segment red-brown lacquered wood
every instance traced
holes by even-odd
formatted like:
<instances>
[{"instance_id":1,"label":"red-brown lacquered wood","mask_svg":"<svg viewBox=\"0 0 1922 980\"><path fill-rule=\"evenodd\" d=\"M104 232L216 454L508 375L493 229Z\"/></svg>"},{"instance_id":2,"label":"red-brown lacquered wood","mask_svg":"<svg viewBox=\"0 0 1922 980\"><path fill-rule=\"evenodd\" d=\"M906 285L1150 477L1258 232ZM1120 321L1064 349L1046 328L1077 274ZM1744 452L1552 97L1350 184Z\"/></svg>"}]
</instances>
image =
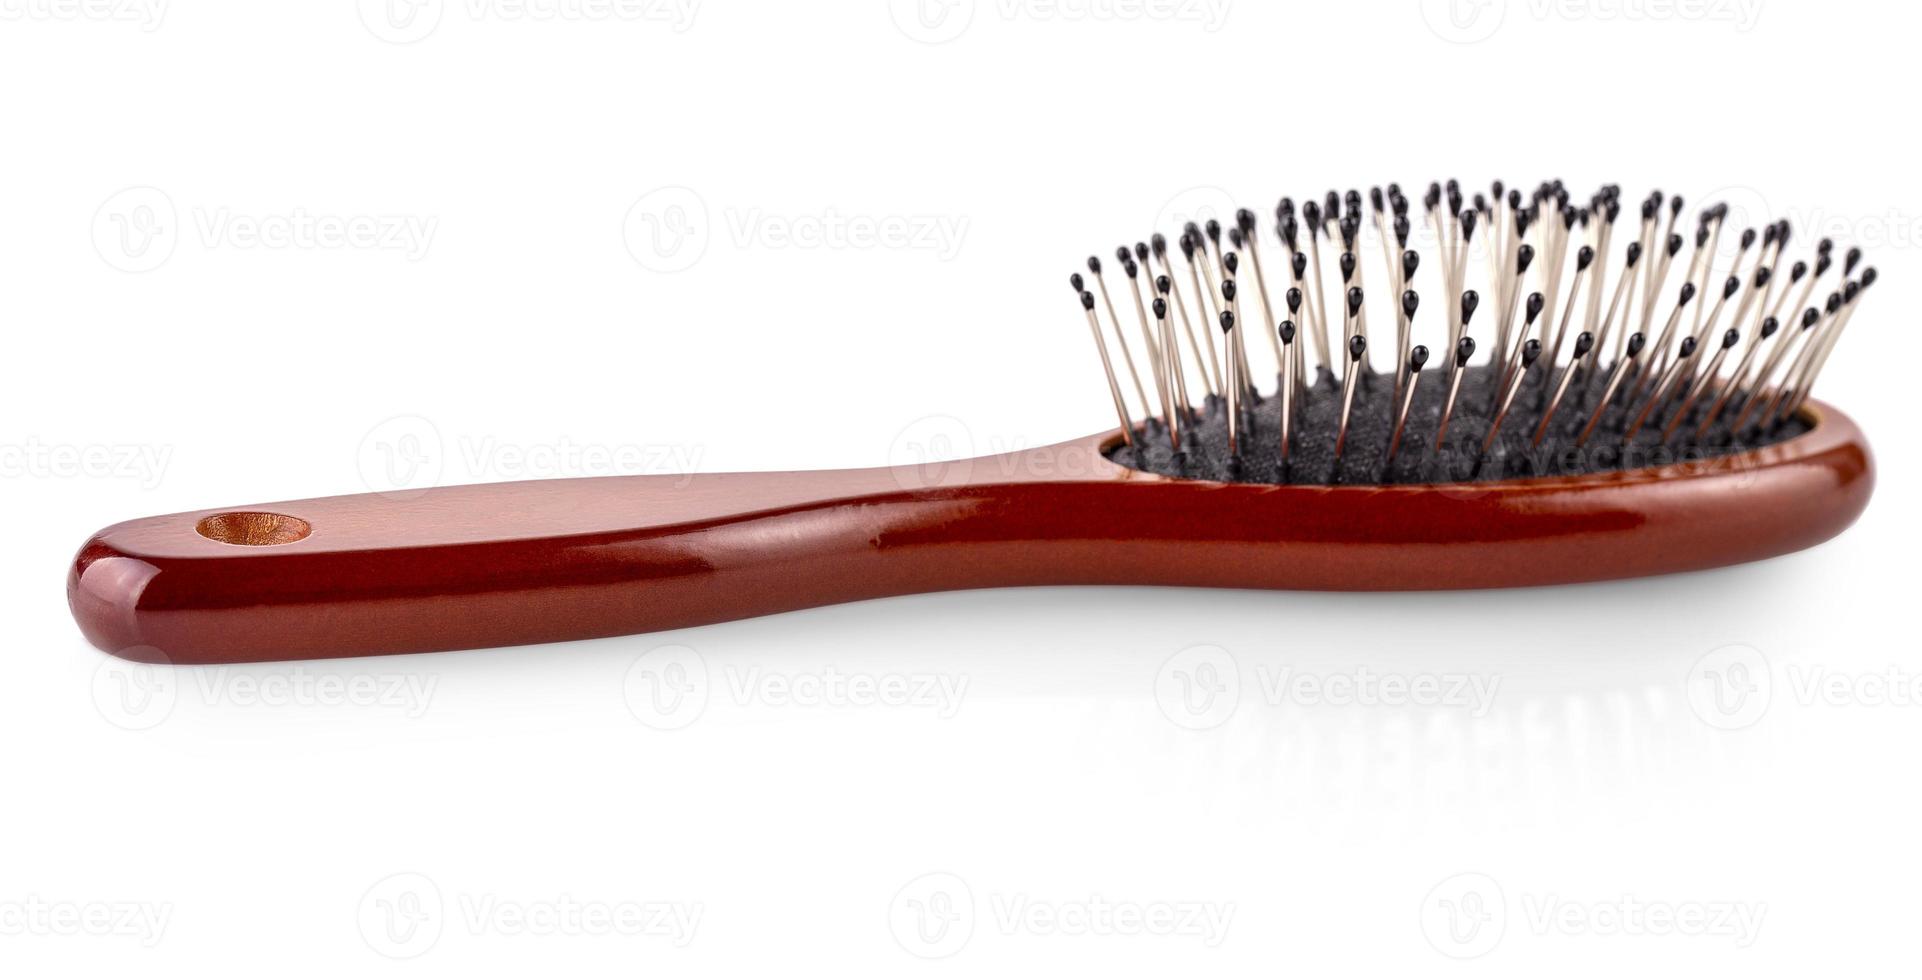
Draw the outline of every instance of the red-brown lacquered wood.
<instances>
[{"instance_id":1,"label":"red-brown lacquered wood","mask_svg":"<svg viewBox=\"0 0 1922 980\"><path fill-rule=\"evenodd\" d=\"M663 630L858 599L938 590L1047 584L1148 584L1330 590L1452 589L1543 585L1698 569L1779 555L1829 539L1864 510L1873 485L1873 459L1855 423L1830 407L1812 403L1813 431L1748 454L1639 471L1507 482L1391 487L1286 487L1179 480L1122 468L1099 453L1112 434L1039 449L934 466L820 472L619 477L447 487L394 496L347 496L147 518L104 528L79 551L68 580L69 603L84 634L100 648L132 658L194 664L350 656L522 644Z\"/></svg>"}]
</instances>

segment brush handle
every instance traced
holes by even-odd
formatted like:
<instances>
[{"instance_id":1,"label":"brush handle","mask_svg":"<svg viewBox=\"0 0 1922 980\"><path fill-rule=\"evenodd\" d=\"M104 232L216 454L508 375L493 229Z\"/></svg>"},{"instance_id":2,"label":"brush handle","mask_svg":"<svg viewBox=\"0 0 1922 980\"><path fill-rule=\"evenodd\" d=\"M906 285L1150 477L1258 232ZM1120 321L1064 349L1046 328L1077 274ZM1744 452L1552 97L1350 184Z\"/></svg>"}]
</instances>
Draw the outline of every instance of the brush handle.
<instances>
[{"instance_id":1,"label":"brush handle","mask_svg":"<svg viewBox=\"0 0 1922 980\"><path fill-rule=\"evenodd\" d=\"M657 631L890 594L1058 580L1064 570L1035 552L1033 543L1089 521L1075 501L1046 491L1077 470L1094 486L1148 477L1101 458L1097 439L1044 450L935 465L836 471L587 478L473 485L313 499L145 518L104 528L82 547L68 577L69 604L79 625L95 646L130 659L186 664L338 657L527 644Z\"/></svg>"},{"instance_id":2,"label":"brush handle","mask_svg":"<svg viewBox=\"0 0 1922 980\"><path fill-rule=\"evenodd\" d=\"M1050 584L1133 584L1341 590L1453 589L1552 584L1697 569L1783 554L1836 535L1865 508L1874 479L1871 457L1852 421L1815 402L1816 428L1798 438L1739 455L1646 470L1515 481L1392 487L1271 486L1173 479L1117 466L1100 453L1110 436L936 466L819 472L617 477L481 485L318 499L148 518L104 528L81 549L68 575L69 606L93 644L124 657L178 663L221 663L479 648L650 632L858 599L952 589Z\"/></svg>"}]
</instances>

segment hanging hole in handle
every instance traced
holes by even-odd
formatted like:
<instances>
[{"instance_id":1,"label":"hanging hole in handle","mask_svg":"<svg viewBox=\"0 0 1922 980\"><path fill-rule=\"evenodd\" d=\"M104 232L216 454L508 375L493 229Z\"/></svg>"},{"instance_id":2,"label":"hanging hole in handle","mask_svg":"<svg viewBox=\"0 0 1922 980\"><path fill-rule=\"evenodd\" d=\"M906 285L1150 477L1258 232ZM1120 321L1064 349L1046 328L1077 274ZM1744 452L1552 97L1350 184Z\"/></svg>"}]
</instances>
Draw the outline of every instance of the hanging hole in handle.
<instances>
[{"instance_id":1,"label":"hanging hole in handle","mask_svg":"<svg viewBox=\"0 0 1922 980\"><path fill-rule=\"evenodd\" d=\"M299 518L267 512L228 512L204 517L196 525L196 531L203 537L227 544L247 546L271 546L291 543L306 538L312 531L311 523Z\"/></svg>"}]
</instances>

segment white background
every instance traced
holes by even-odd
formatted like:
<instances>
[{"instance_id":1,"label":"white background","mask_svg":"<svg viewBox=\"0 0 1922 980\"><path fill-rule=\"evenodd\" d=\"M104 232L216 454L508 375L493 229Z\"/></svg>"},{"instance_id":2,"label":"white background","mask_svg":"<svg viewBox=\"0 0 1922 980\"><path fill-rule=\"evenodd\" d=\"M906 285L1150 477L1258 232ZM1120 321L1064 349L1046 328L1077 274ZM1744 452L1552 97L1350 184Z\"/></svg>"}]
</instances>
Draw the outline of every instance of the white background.
<instances>
[{"instance_id":1,"label":"white background","mask_svg":"<svg viewBox=\"0 0 1922 980\"><path fill-rule=\"evenodd\" d=\"M1911 960L1916 918L1913 610L1909 362L1921 220L1908 119L1918 14L1890 2L1607 6L1390 2L1151 7L995 2L647 5L278 4L178 0L118 11L45 0L0 0L1 278L9 373L1 392L9 646L0 693L7 801L0 809L0 962L9 975L732 975L814 968L864 975L1410 975L1474 969L1505 976L1881 974ZM173 672L128 670L81 639L63 604L64 565L92 529L139 515L364 490L391 474L446 483L606 473L848 467L1043 445L1113 424L1067 273L1196 200L1245 202L1267 220L1278 196L1449 177L1621 185L1734 200L1866 249L1883 275L1819 386L1876 440L1881 490L1855 528L1810 552L1739 568L1645 581L1499 593L1358 596L1130 589L1012 590L890 599L652 636L475 653ZM1339 696L1342 682L1383 678L1492 687L1492 700ZM777 695L771 676L810 692L850 678L952 691L871 703ZM934 231L894 244L807 237L850 221ZM392 241L282 240L279 230L400 228ZM654 713L655 680L695 683L699 712ZM1743 670L1750 699L1725 714L1704 685ZM1180 683L1213 678L1216 702L1183 701ZM1337 688L1276 687L1284 670Z\"/></svg>"}]
</instances>

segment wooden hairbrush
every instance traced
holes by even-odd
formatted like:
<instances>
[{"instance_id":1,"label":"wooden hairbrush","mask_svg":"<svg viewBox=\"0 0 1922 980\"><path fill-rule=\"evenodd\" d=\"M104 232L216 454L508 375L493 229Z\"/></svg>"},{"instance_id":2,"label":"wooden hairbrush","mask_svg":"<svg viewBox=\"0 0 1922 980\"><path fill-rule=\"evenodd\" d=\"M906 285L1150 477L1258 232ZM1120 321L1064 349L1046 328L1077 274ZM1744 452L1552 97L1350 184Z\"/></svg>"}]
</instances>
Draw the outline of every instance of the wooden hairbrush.
<instances>
[{"instance_id":1,"label":"wooden hairbrush","mask_svg":"<svg viewBox=\"0 0 1922 980\"><path fill-rule=\"evenodd\" d=\"M1453 181L1429 186L1422 208L1444 304L1445 361L1425 379L1428 349L1414 343L1419 254L1409 248L1409 202L1394 185L1301 206L1283 198L1275 216L1286 317L1272 310L1252 213L1184 228L1174 251L1161 236L1115 252L1125 280L1120 316L1097 258L1072 279L1120 422L1116 431L1044 448L928 466L814 472L615 477L476 485L317 499L144 518L104 528L83 545L68 574L69 606L87 639L120 657L185 664L353 656L535 643L663 630L877 596L994 586L1124 584L1339 590L1460 589L1565 583L1699 569L1784 554L1835 536L1863 511L1873 488L1873 458L1855 423L1808 393L1875 273L1854 249L1835 261L1828 240L1784 271L1788 223L1742 232L1723 276L1715 271L1727 208L1701 211L1690 256L1680 261L1682 198L1650 194L1606 288L1620 197L1612 185L1575 207L1559 181L1465 200ZM1395 299L1370 331L1365 274ZM1470 328L1483 305L1497 311L1477 364ZM1276 386L1262 395L1250 365L1266 352ZM1464 284L1482 255L1489 302ZM1382 260L1364 274L1365 238L1379 238ZM1830 268L1840 271L1824 302L1808 305ZM1280 323L1257 344L1240 325ZM1393 345L1379 370L1370 351Z\"/></svg>"}]
</instances>

